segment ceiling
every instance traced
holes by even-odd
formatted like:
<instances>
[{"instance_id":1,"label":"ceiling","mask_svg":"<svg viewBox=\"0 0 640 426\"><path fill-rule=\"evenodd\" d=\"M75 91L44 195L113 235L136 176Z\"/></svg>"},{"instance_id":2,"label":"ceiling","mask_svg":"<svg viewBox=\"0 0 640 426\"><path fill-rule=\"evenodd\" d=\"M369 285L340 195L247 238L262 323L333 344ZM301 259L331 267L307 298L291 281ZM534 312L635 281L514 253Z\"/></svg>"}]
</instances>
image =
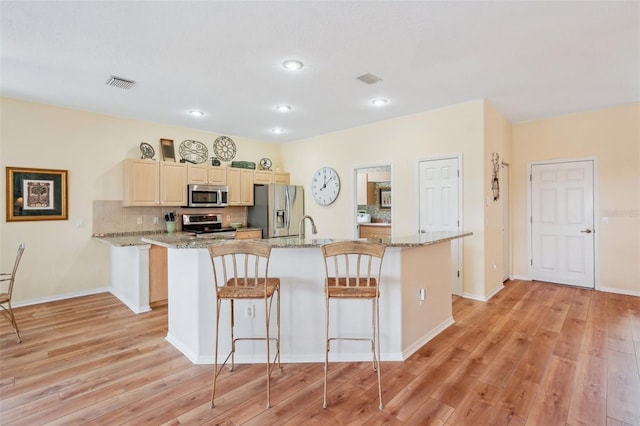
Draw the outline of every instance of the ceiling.
<instances>
[{"instance_id":1,"label":"ceiling","mask_svg":"<svg viewBox=\"0 0 640 426\"><path fill-rule=\"evenodd\" d=\"M273 142L287 142L472 100L485 99L510 120L518 122L640 101L640 2L534 2L318 1L61 1L41 2L1 0L1 42L0 87L2 96ZM111 75L137 81L133 88L125 90L104 85ZM303 60L305 67L296 73L284 70L281 62L289 57ZM370 72L383 80L371 86L356 78ZM389 99L384 107L374 107L370 101L378 96ZM285 114L274 110L277 104L289 104L294 108ZM196 119L185 112L196 109L207 114ZM286 129L284 134L272 134L274 126Z\"/></svg>"}]
</instances>

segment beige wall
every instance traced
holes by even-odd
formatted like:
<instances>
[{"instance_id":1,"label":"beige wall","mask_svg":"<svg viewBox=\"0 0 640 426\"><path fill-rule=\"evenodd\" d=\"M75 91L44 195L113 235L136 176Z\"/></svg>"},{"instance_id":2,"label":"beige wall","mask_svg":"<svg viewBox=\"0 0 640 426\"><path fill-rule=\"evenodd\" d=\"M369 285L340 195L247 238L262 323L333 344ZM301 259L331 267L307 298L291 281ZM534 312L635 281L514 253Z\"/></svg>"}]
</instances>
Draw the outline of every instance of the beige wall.
<instances>
[{"instance_id":1,"label":"beige wall","mask_svg":"<svg viewBox=\"0 0 640 426\"><path fill-rule=\"evenodd\" d=\"M513 226L513 273L517 276L528 277L527 254L527 164L536 161L571 158L596 158L599 195L595 228L599 246L600 269L596 279L598 288L613 289L640 295L640 104L634 104L596 111L575 114L513 125L513 153L511 191ZM608 217L609 224L602 224L602 217Z\"/></svg>"},{"instance_id":2,"label":"beige wall","mask_svg":"<svg viewBox=\"0 0 640 426\"><path fill-rule=\"evenodd\" d=\"M418 219L417 160L423 158L448 154L463 153L463 210L464 230L474 232L473 236L464 238L464 292L482 298L485 294L484 262L484 199L488 180L484 178L485 170L484 125L484 101L475 101L385 121L311 138L282 146L282 157L285 168L291 171L292 180L308 188L313 174L319 167L330 166L336 169L342 181L341 193L332 205L323 207L315 203L308 190L305 194L305 211L314 217L320 237L334 237L355 236L355 186L353 170L359 166L378 163L390 163L392 168L393 207L392 211L393 235L399 236L417 233Z\"/></svg>"},{"instance_id":3,"label":"beige wall","mask_svg":"<svg viewBox=\"0 0 640 426\"><path fill-rule=\"evenodd\" d=\"M499 113L489 104L485 102L485 128L484 137L485 141L484 160L484 194L485 200L484 209L485 213L484 268L484 280L485 284L483 297L488 298L501 288L505 267L508 272L509 265L503 265L503 250L505 250L503 242L503 204L506 198L502 187L500 196L497 201L493 201L493 193L491 185L493 170L492 156L494 152L499 154L500 163L504 162L509 163L511 159L511 140L512 132L511 123ZM498 176L502 184L508 169L501 168Z\"/></svg>"},{"instance_id":4,"label":"beige wall","mask_svg":"<svg viewBox=\"0 0 640 426\"><path fill-rule=\"evenodd\" d=\"M153 145L159 158L159 138L173 139L177 150L181 140L192 139L204 142L211 151L215 139L219 134L146 122L124 119L86 112L2 98L0 105L0 145L3 194L0 207L3 217L5 213L5 166L62 169L69 171L69 221L6 222L4 216L0 222L0 269L11 269L18 243L24 240L26 248L19 272L20 279L14 291L14 300L19 301L55 297L72 293L81 293L108 286L109 275L109 247L92 240L93 200L122 200L122 159L140 157L139 145L143 140ZM237 160L257 161L264 156L271 158L275 167L281 167L280 145L231 136L237 144Z\"/></svg>"}]
</instances>

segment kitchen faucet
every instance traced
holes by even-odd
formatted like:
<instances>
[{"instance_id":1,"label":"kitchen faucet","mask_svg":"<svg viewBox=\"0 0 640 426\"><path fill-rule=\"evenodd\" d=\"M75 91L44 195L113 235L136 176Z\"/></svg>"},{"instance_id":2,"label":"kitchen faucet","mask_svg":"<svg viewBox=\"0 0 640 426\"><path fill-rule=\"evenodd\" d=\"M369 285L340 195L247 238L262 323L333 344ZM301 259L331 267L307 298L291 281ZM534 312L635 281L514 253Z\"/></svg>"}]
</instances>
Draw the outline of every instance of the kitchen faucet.
<instances>
[{"instance_id":1,"label":"kitchen faucet","mask_svg":"<svg viewBox=\"0 0 640 426\"><path fill-rule=\"evenodd\" d=\"M312 232L313 234L317 234L317 230L316 226L312 217L308 215L304 215L301 219L299 223L299 228L298 226L299 231L298 235L300 239L304 239L305 237L305 227L304 225L305 219L309 219L311 222L312 228Z\"/></svg>"}]
</instances>

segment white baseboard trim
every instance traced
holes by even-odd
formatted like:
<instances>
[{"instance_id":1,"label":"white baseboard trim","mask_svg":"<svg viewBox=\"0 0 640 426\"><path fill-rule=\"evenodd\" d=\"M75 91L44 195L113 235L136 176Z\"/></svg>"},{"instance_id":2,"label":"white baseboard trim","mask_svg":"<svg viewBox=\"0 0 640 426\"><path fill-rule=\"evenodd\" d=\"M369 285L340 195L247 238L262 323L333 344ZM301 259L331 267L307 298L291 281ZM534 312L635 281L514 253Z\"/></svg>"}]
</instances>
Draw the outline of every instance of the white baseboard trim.
<instances>
[{"instance_id":1,"label":"white baseboard trim","mask_svg":"<svg viewBox=\"0 0 640 426\"><path fill-rule=\"evenodd\" d=\"M486 297L486 301L490 300L493 297L499 292L503 289L504 289L504 285L502 284L500 284L497 288Z\"/></svg>"},{"instance_id":2,"label":"white baseboard trim","mask_svg":"<svg viewBox=\"0 0 640 426\"><path fill-rule=\"evenodd\" d=\"M40 298L23 301L16 302L12 303L12 307L14 308L44 303L55 301L96 294L110 292L110 289L107 287L100 288L94 289L68 293Z\"/></svg>"},{"instance_id":3,"label":"white baseboard trim","mask_svg":"<svg viewBox=\"0 0 640 426\"><path fill-rule=\"evenodd\" d=\"M466 293L466 292L461 295L464 298L475 300L479 301L486 302L486 300L483 296L477 295L473 293Z\"/></svg>"},{"instance_id":4,"label":"white baseboard trim","mask_svg":"<svg viewBox=\"0 0 640 426\"><path fill-rule=\"evenodd\" d=\"M529 276L521 275L514 275L509 279L517 280L528 281L532 281L530 277Z\"/></svg>"},{"instance_id":5,"label":"white baseboard trim","mask_svg":"<svg viewBox=\"0 0 640 426\"><path fill-rule=\"evenodd\" d=\"M137 314L150 311L151 309L149 305L143 305L134 303L123 295L119 293L115 287L109 287L109 291L124 304L133 312Z\"/></svg>"},{"instance_id":6,"label":"white baseboard trim","mask_svg":"<svg viewBox=\"0 0 640 426\"><path fill-rule=\"evenodd\" d=\"M455 323L453 317L451 316L424 335L419 339L412 344L402 352L402 357L398 361L403 361L410 357L414 353L431 340L447 328ZM396 360L394 359L388 359L391 360Z\"/></svg>"},{"instance_id":7,"label":"white baseboard trim","mask_svg":"<svg viewBox=\"0 0 640 426\"><path fill-rule=\"evenodd\" d=\"M623 289L607 287L600 287L600 288L595 289L600 291L618 294L633 296L637 296L640 297L640 291L634 290Z\"/></svg>"}]
</instances>

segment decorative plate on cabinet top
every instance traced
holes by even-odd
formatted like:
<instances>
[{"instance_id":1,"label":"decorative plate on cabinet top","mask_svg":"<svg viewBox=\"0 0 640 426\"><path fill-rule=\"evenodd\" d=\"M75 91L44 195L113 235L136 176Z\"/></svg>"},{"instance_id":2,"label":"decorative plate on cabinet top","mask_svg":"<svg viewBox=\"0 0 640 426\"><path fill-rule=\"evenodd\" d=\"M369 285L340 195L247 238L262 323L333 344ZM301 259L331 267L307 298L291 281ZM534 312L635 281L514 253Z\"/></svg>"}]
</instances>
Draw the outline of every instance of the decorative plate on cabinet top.
<instances>
[{"instance_id":1,"label":"decorative plate on cabinet top","mask_svg":"<svg viewBox=\"0 0 640 426\"><path fill-rule=\"evenodd\" d=\"M155 152L154 148L148 143L144 142L140 142L140 148L142 155L141 159L153 159Z\"/></svg>"},{"instance_id":2,"label":"decorative plate on cabinet top","mask_svg":"<svg viewBox=\"0 0 640 426\"><path fill-rule=\"evenodd\" d=\"M268 158L262 158L260 161L260 165L263 170L270 170L270 169L272 165L272 161Z\"/></svg>"},{"instance_id":3,"label":"decorative plate on cabinet top","mask_svg":"<svg viewBox=\"0 0 640 426\"><path fill-rule=\"evenodd\" d=\"M201 142L193 140L185 140L180 144L179 151L180 155L183 159L192 163L200 164L205 163L208 159L208 150L206 146Z\"/></svg>"},{"instance_id":4,"label":"decorative plate on cabinet top","mask_svg":"<svg viewBox=\"0 0 640 426\"><path fill-rule=\"evenodd\" d=\"M224 136L219 136L214 142L213 147L215 155L222 161L230 161L235 157L236 153L236 147L234 141L230 137Z\"/></svg>"}]
</instances>

